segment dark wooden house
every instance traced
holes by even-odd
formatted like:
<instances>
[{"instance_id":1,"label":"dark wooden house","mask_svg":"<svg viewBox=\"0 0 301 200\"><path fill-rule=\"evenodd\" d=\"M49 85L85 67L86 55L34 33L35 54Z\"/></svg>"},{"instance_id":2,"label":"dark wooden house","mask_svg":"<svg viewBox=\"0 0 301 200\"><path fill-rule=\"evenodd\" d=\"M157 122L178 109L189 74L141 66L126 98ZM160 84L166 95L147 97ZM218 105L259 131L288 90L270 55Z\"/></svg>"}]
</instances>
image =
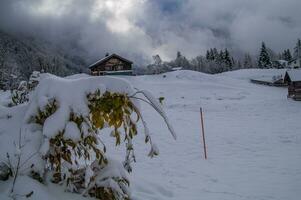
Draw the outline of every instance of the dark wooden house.
<instances>
[{"instance_id":1,"label":"dark wooden house","mask_svg":"<svg viewBox=\"0 0 301 200\"><path fill-rule=\"evenodd\" d=\"M116 54L110 54L112 55L107 55L102 59L89 66L89 68L92 76L93 75L97 76L102 75L133 75L132 66L133 62L122 57Z\"/></svg>"},{"instance_id":2,"label":"dark wooden house","mask_svg":"<svg viewBox=\"0 0 301 200\"><path fill-rule=\"evenodd\" d=\"M301 70L296 69L294 70L288 70L285 75L284 78L284 82L287 82L288 86L288 97L293 99L296 100L301 100Z\"/></svg>"}]
</instances>

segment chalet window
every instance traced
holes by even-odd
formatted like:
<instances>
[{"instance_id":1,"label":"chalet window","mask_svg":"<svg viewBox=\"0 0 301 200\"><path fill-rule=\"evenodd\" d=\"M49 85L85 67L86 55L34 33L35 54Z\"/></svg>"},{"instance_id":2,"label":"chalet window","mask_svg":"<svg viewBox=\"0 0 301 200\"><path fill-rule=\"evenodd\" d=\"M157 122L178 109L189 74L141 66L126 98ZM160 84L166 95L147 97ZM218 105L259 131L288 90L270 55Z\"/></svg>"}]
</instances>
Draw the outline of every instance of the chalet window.
<instances>
[{"instance_id":1,"label":"chalet window","mask_svg":"<svg viewBox=\"0 0 301 200\"><path fill-rule=\"evenodd\" d=\"M109 66L105 66L105 70L108 71L112 70L111 69L111 67Z\"/></svg>"}]
</instances>

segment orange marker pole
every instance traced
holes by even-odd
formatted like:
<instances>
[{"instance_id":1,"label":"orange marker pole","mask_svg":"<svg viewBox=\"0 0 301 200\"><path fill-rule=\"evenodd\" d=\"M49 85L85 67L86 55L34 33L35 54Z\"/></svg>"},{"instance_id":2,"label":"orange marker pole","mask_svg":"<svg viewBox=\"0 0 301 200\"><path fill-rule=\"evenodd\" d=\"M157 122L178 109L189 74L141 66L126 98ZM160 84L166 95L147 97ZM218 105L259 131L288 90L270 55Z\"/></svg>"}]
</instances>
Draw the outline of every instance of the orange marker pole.
<instances>
[{"instance_id":1,"label":"orange marker pole","mask_svg":"<svg viewBox=\"0 0 301 200\"><path fill-rule=\"evenodd\" d=\"M202 107L200 107L201 124L202 134L203 141L204 151L205 159L207 159L207 152L206 147L205 136L204 127L204 123L203 116Z\"/></svg>"}]
</instances>

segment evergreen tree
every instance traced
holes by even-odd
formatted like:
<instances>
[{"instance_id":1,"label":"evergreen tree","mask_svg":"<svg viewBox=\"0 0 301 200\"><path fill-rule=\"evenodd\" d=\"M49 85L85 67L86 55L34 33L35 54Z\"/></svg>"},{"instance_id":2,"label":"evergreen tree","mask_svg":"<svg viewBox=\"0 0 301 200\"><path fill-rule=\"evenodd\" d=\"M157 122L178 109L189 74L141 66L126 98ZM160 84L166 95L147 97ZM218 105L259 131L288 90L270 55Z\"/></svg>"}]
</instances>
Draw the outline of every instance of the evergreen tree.
<instances>
[{"instance_id":1,"label":"evergreen tree","mask_svg":"<svg viewBox=\"0 0 301 200\"><path fill-rule=\"evenodd\" d=\"M181 52L179 50L177 53L177 57L176 58L178 59L182 57Z\"/></svg>"},{"instance_id":2,"label":"evergreen tree","mask_svg":"<svg viewBox=\"0 0 301 200\"><path fill-rule=\"evenodd\" d=\"M260 53L258 61L258 67L261 68L270 68L272 65L270 57L267 51L267 49L264 42L262 42L261 50Z\"/></svg>"},{"instance_id":3,"label":"evergreen tree","mask_svg":"<svg viewBox=\"0 0 301 200\"><path fill-rule=\"evenodd\" d=\"M210 53L207 49L206 54L206 59L209 60L210 60Z\"/></svg>"},{"instance_id":4,"label":"evergreen tree","mask_svg":"<svg viewBox=\"0 0 301 200\"><path fill-rule=\"evenodd\" d=\"M294 49L294 58L301 58L301 41L299 38Z\"/></svg>"},{"instance_id":5,"label":"evergreen tree","mask_svg":"<svg viewBox=\"0 0 301 200\"><path fill-rule=\"evenodd\" d=\"M213 51L212 55L213 53L213 60L214 60L218 59L219 55L218 56L218 52L216 48L213 48L212 53Z\"/></svg>"},{"instance_id":6,"label":"evergreen tree","mask_svg":"<svg viewBox=\"0 0 301 200\"><path fill-rule=\"evenodd\" d=\"M292 56L289 49L287 49L286 60L288 61L292 60Z\"/></svg>"},{"instance_id":7,"label":"evergreen tree","mask_svg":"<svg viewBox=\"0 0 301 200\"><path fill-rule=\"evenodd\" d=\"M231 70L233 67L233 63L231 57L230 59L230 55L227 49L226 48L224 54L223 59L225 64L228 70Z\"/></svg>"},{"instance_id":8,"label":"evergreen tree","mask_svg":"<svg viewBox=\"0 0 301 200\"><path fill-rule=\"evenodd\" d=\"M211 61L215 59L213 51L214 50L210 48L210 50L207 50L206 55L206 59L209 61Z\"/></svg>"},{"instance_id":9,"label":"evergreen tree","mask_svg":"<svg viewBox=\"0 0 301 200\"><path fill-rule=\"evenodd\" d=\"M218 55L218 59L217 60L221 61L219 62L224 62L224 57L225 59L224 54L224 53L221 49Z\"/></svg>"},{"instance_id":10,"label":"evergreen tree","mask_svg":"<svg viewBox=\"0 0 301 200\"><path fill-rule=\"evenodd\" d=\"M182 55L180 51L178 51L177 54L177 56L175 60L169 63L172 67L181 67L185 69L191 69L191 65L189 61L187 60L185 56Z\"/></svg>"},{"instance_id":11,"label":"evergreen tree","mask_svg":"<svg viewBox=\"0 0 301 200\"><path fill-rule=\"evenodd\" d=\"M291 54L289 49L286 50L285 49L281 56L281 59L288 61L290 61L292 58Z\"/></svg>"},{"instance_id":12,"label":"evergreen tree","mask_svg":"<svg viewBox=\"0 0 301 200\"><path fill-rule=\"evenodd\" d=\"M213 49L210 49L210 60L214 60L215 59Z\"/></svg>"},{"instance_id":13,"label":"evergreen tree","mask_svg":"<svg viewBox=\"0 0 301 200\"><path fill-rule=\"evenodd\" d=\"M280 59L282 60L286 60L287 56L287 50L283 50L285 51L280 55Z\"/></svg>"}]
</instances>

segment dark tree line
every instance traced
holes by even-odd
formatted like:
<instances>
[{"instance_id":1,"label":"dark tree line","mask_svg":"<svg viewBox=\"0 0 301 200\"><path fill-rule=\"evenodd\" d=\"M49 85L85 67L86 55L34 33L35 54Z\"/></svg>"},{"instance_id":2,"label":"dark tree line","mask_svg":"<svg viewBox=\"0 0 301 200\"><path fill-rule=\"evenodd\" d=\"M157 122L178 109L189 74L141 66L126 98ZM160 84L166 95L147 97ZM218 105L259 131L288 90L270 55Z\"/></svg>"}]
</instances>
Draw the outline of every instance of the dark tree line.
<instances>
[{"instance_id":1,"label":"dark tree line","mask_svg":"<svg viewBox=\"0 0 301 200\"><path fill-rule=\"evenodd\" d=\"M301 56L301 42L299 39L296 45L292 56L290 49L286 49L278 55L268 48L264 42L262 42L260 50L258 56L253 56L247 52L242 58L235 58L227 48L218 50L217 48L211 48L207 50L205 56L201 55L195 57L189 60L179 51L177 53L175 59L169 62L163 62L159 55L154 56L155 60L155 64L148 65L146 72L150 74L155 73L160 73L170 71L174 68L179 68L213 74L228 71L239 69L256 68L260 68L264 69L269 68L283 68L287 67L287 62L293 59Z\"/></svg>"}]
</instances>

